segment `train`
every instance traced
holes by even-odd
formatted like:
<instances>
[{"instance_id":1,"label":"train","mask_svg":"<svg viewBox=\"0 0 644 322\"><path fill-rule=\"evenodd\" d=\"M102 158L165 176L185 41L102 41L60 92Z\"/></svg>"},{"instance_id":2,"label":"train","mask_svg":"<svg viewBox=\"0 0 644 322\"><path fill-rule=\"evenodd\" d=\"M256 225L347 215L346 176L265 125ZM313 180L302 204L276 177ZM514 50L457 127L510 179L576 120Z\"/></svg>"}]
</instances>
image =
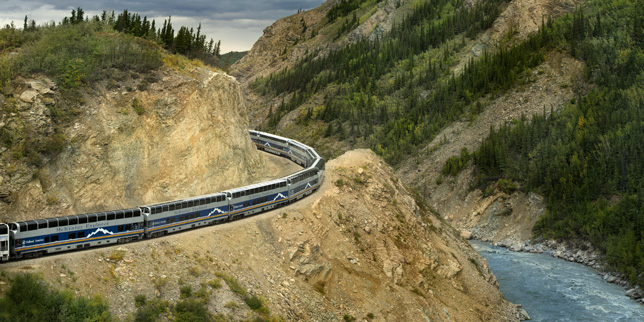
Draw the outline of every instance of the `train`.
<instances>
[{"instance_id":1,"label":"train","mask_svg":"<svg viewBox=\"0 0 644 322\"><path fill-rule=\"evenodd\" d=\"M286 158L304 168L285 177L205 195L156 204L140 206L126 209L9 223L0 223L0 262L16 259L38 257L43 255L158 237L168 234L245 217L289 204L315 192L320 186L324 178L325 160L312 148L297 141L269 133L251 130L249 134L252 141L259 150Z\"/></svg>"}]
</instances>

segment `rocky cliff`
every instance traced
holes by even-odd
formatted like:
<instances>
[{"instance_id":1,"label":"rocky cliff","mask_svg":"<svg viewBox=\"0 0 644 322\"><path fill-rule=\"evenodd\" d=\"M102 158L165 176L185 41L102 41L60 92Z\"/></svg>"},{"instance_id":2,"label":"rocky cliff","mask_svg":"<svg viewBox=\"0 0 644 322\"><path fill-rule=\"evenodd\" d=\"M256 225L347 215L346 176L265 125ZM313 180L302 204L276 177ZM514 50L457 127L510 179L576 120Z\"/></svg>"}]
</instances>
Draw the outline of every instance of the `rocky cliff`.
<instances>
[{"instance_id":1,"label":"rocky cliff","mask_svg":"<svg viewBox=\"0 0 644 322\"><path fill-rule=\"evenodd\" d=\"M220 191L224 189L256 181L265 175L264 159L247 136L248 120L239 85L231 76L202 68L191 67L181 70L165 67L145 79L156 80L147 86L139 86L144 78L134 74L124 76L121 82L107 81L95 84L83 94L83 102L75 112L80 114L64 132L68 144L58 156L46 162L39 171L32 167L11 170L12 162L10 156L4 156L4 186L14 192L9 203L0 203L0 221L22 220L85 212L99 211L166 201ZM18 86L17 116L6 118L7 127L20 121L35 129L51 126L51 113L48 107L55 104L58 95L56 84L42 77L32 80L22 80L24 86Z\"/></svg>"},{"instance_id":2,"label":"rocky cliff","mask_svg":"<svg viewBox=\"0 0 644 322\"><path fill-rule=\"evenodd\" d=\"M70 253L3 265L2 269L9 275L21 272L41 272L50 283L65 285L82 295L99 294L108 300L114 313L122 318L135 311L134 296L138 294L173 302L180 297L179 290L189 287L205 300L210 311L223 320L249 320L260 314L280 317L288 321L334 321L355 319L378 321L515 321L523 317L519 308L504 299L484 259L452 228L417 201L386 164L371 151L358 149L327 163L327 176L319 191L299 202L286 207L231 223L208 227L160 238L109 248ZM263 299L264 313L253 312L244 301L245 293ZM269 164L286 160L271 156Z\"/></svg>"}]
</instances>

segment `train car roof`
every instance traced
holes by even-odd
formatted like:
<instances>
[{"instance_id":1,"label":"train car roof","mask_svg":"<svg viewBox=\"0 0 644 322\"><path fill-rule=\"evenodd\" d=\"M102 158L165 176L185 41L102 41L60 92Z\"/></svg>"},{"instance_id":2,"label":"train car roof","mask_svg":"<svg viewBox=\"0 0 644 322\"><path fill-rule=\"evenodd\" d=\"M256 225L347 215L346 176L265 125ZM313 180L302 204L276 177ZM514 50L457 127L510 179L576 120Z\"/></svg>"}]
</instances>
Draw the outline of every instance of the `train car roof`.
<instances>
[{"instance_id":1,"label":"train car roof","mask_svg":"<svg viewBox=\"0 0 644 322\"><path fill-rule=\"evenodd\" d=\"M141 208L152 207L167 205L184 202L191 201L199 200L205 198L226 195L222 192L218 192L216 193L210 194L194 197L165 202L153 204L149 204L144 206L141 206Z\"/></svg>"},{"instance_id":2,"label":"train car roof","mask_svg":"<svg viewBox=\"0 0 644 322\"><path fill-rule=\"evenodd\" d=\"M49 222L50 220L54 220L74 218L78 218L81 216L97 215L104 214L122 212L133 211L140 211L140 209L138 208L129 208L125 209L107 211L91 213L79 214L70 215L57 217L53 217L41 219L22 221L12 222L12 223L16 224L25 223L23 224L36 223L40 223Z\"/></svg>"},{"instance_id":3,"label":"train car roof","mask_svg":"<svg viewBox=\"0 0 644 322\"><path fill-rule=\"evenodd\" d=\"M282 179L277 179L260 183L245 186L237 188L230 189L225 191L226 192L230 192L230 193L242 191L245 191L249 189L255 189L253 188L263 187L267 185L284 182L287 180L284 178L280 178Z\"/></svg>"}]
</instances>

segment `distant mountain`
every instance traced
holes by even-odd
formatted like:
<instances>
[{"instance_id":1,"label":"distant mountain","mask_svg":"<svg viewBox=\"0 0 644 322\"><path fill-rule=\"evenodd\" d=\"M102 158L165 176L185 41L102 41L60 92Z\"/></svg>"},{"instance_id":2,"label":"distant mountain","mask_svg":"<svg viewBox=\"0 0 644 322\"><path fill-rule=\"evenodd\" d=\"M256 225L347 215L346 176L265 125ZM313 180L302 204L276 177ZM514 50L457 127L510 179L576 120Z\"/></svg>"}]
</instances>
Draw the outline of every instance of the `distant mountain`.
<instances>
[{"instance_id":1,"label":"distant mountain","mask_svg":"<svg viewBox=\"0 0 644 322\"><path fill-rule=\"evenodd\" d=\"M230 66L232 65L244 57L249 51L238 52L232 51L231 52L221 55L220 60L220 62L225 69L227 67L225 66Z\"/></svg>"}]
</instances>

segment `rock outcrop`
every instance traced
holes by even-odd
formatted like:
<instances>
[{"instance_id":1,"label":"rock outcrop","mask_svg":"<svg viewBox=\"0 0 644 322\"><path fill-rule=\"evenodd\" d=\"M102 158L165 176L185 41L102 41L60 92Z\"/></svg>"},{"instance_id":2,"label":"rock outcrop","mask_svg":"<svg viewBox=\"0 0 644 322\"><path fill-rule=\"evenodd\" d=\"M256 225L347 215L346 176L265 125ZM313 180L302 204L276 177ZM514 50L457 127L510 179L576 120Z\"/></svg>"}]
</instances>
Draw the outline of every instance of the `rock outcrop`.
<instances>
[{"instance_id":1,"label":"rock outcrop","mask_svg":"<svg viewBox=\"0 0 644 322\"><path fill-rule=\"evenodd\" d=\"M86 93L76 121L64 131L68 146L33 175L26 175L23 181L12 180L13 188L17 193L12 203L2 205L0 221L24 220L78 213L108 210L166 201L216 192L257 181L266 174L264 158L251 142L247 133L248 121L239 84L230 76L203 68L196 68L180 71L164 67L155 74L157 81L147 86L145 90L132 89L134 84L107 86L97 83ZM50 80L25 80L26 87L19 97L26 113L34 117L33 125L46 131L51 123L47 102L56 87Z\"/></svg>"}]
</instances>

